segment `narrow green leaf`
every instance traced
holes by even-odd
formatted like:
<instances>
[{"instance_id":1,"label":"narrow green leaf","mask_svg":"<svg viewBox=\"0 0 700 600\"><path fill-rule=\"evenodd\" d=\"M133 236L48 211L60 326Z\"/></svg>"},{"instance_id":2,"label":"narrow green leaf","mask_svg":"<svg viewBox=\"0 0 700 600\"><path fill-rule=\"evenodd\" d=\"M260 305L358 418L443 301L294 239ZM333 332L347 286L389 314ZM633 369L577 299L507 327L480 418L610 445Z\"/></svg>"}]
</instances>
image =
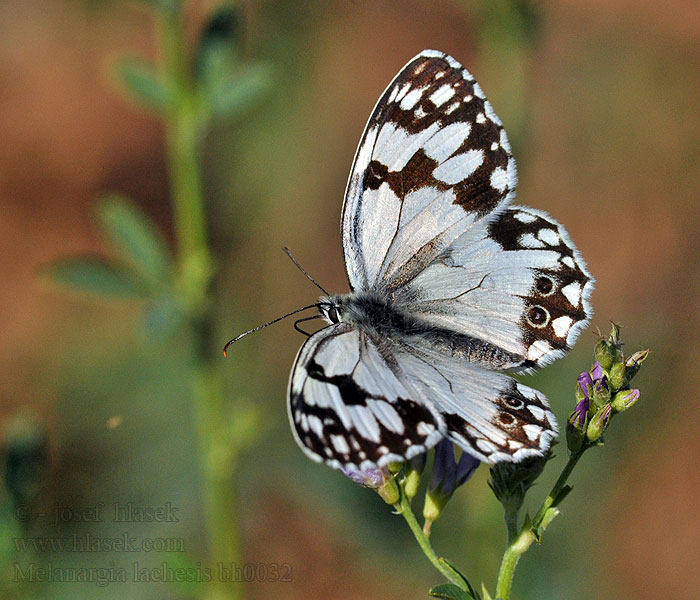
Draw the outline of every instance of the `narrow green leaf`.
<instances>
[{"instance_id":1,"label":"narrow green leaf","mask_svg":"<svg viewBox=\"0 0 700 600\"><path fill-rule=\"evenodd\" d=\"M61 259L45 268L44 275L53 282L79 292L111 298L143 298L147 296L147 288L139 276L126 265L113 261L97 257L83 256Z\"/></svg>"},{"instance_id":2,"label":"narrow green leaf","mask_svg":"<svg viewBox=\"0 0 700 600\"><path fill-rule=\"evenodd\" d=\"M121 84L139 104L156 111L162 112L170 100L170 93L162 77L154 66L140 59L127 58L119 60L115 66L116 74Z\"/></svg>"},{"instance_id":3,"label":"narrow green leaf","mask_svg":"<svg viewBox=\"0 0 700 600\"><path fill-rule=\"evenodd\" d=\"M272 69L266 64L255 64L238 71L233 76L220 78L207 82L206 88L206 99L213 115L219 118L231 118L236 116L252 106L271 86L272 80Z\"/></svg>"},{"instance_id":4,"label":"narrow green leaf","mask_svg":"<svg viewBox=\"0 0 700 600\"><path fill-rule=\"evenodd\" d=\"M485 585L482 582L481 589L482 599L485 600L492 600L492 598Z\"/></svg>"},{"instance_id":5,"label":"narrow green leaf","mask_svg":"<svg viewBox=\"0 0 700 600\"><path fill-rule=\"evenodd\" d=\"M554 507L550 507L544 514L538 526L532 530L535 536L538 543L540 543L544 532L549 525L560 513L559 509Z\"/></svg>"},{"instance_id":6,"label":"narrow green leaf","mask_svg":"<svg viewBox=\"0 0 700 600\"><path fill-rule=\"evenodd\" d=\"M194 73L197 80L208 82L227 76L233 71L238 63L238 48L241 35L241 21L240 10L230 5L225 4L214 10L210 16L202 31L193 62L194 66Z\"/></svg>"},{"instance_id":7,"label":"narrow green leaf","mask_svg":"<svg viewBox=\"0 0 700 600\"><path fill-rule=\"evenodd\" d=\"M156 285L165 281L169 272L170 255L162 237L153 223L136 205L121 195L113 194L103 198L97 205L98 218L106 236L122 253L124 257L150 283Z\"/></svg>"},{"instance_id":8,"label":"narrow green leaf","mask_svg":"<svg viewBox=\"0 0 700 600\"><path fill-rule=\"evenodd\" d=\"M479 600L479 595L474 589L465 575L448 559L442 557L438 560L449 568L462 579L472 597Z\"/></svg>"},{"instance_id":9,"label":"narrow green leaf","mask_svg":"<svg viewBox=\"0 0 700 600\"><path fill-rule=\"evenodd\" d=\"M456 585L451 583L447 583L443 584L440 584L433 587L429 590L429 595L432 597L447 600L474 600L474 596L463 590Z\"/></svg>"}]
</instances>

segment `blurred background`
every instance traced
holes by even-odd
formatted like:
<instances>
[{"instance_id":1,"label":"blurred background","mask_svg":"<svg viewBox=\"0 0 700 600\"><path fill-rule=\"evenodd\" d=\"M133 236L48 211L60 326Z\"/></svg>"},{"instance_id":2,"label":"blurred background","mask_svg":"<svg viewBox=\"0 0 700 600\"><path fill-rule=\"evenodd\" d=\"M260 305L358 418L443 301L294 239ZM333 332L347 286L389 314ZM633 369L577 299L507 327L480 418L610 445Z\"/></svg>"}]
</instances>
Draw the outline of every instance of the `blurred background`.
<instances>
[{"instance_id":1,"label":"blurred background","mask_svg":"<svg viewBox=\"0 0 700 600\"><path fill-rule=\"evenodd\" d=\"M291 574L291 581L235 583L247 598L420 598L441 579L424 558L405 524L374 493L303 457L289 430L285 402L287 376L302 338L287 321L243 340L224 360L219 349L235 334L317 299L317 292L280 251L285 244L324 287L334 292L347 291L338 229L343 192L356 145L374 103L396 72L422 48L436 48L452 54L475 75L513 139L520 176L517 201L547 211L566 226L596 278L594 321L573 352L526 382L548 394L560 422L572 411L575 377L590 366L596 327L607 333L610 319L622 324L627 349L654 351L636 382L642 399L606 436L606 447L587 453L572 479L574 489L541 545L530 549L517 571L513 598L700 598L699 418L700 278L700 169L700 13L695 2L648 0L518 2L284 1L239 2L230 26L241 62L264 65L268 78L253 102L233 118L212 119L197 139L215 283L206 312L212 329L207 367L219 378L236 450L228 459L226 535L238 534L235 561ZM132 298L118 300L68 292L42 275L47 266L67 256L119 254L100 232L95 209L101 193L124 193L154 222L174 254L177 250L163 122L156 111L139 109L120 88L113 67L125 55L157 62L160 53L148 2L25 0L0 3L0 330L0 419L5 476L0 492L1 598L194 598L203 596L201 583L138 580L133 569L205 568L216 557L202 464L218 464L215 452L203 460L197 409L192 402L192 337L161 304ZM505 541L500 507L487 486L484 466L455 496L433 528L433 544L475 580L493 587ZM16 538L74 539L156 539L154 551L17 547ZM18 582L16 566L126 570L126 581L66 583L45 575ZM192 58L219 2L201 0L184 4L185 52ZM562 448L525 504L534 512L565 461ZM113 506L170 510L169 522L132 514L124 523L113 520ZM152 322L173 317L175 325L159 329Z\"/></svg>"}]
</instances>

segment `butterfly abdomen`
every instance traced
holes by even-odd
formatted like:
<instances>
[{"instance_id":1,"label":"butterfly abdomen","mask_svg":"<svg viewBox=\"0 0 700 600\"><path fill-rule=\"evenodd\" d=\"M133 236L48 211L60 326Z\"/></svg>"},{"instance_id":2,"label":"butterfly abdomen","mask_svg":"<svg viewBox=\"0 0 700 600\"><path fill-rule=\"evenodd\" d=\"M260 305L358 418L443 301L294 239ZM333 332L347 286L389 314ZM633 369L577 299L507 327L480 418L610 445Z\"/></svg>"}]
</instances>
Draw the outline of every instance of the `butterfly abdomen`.
<instances>
[{"instance_id":1,"label":"butterfly abdomen","mask_svg":"<svg viewBox=\"0 0 700 600\"><path fill-rule=\"evenodd\" d=\"M376 339L411 345L417 339L441 354L461 358L467 361L504 369L528 367L523 362L523 358L478 338L474 337L428 323L418 316L412 315L400 306L374 291L352 293L334 298L340 319L356 326Z\"/></svg>"}]
</instances>

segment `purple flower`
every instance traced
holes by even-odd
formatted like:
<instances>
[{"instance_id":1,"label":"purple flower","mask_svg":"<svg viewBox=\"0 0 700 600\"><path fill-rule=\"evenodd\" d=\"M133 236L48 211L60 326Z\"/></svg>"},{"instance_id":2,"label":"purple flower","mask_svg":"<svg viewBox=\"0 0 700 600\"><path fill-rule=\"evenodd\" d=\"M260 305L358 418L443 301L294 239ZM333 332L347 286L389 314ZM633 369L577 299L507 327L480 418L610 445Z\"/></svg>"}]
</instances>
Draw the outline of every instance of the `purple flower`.
<instances>
[{"instance_id":1,"label":"purple flower","mask_svg":"<svg viewBox=\"0 0 700 600\"><path fill-rule=\"evenodd\" d=\"M602 378L604 374L603 368L601 367L600 363L596 360L591 371L591 375L594 380L598 380Z\"/></svg>"},{"instance_id":2,"label":"purple flower","mask_svg":"<svg viewBox=\"0 0 700 600\"><path fill-rule=\"evenodd\" d=\"M609 388L607 376L598 361L596 361L591 371L581 373L577 379L579 387L583 395L583 398L587 400L590 399L589 389L595 393L600 394L607 391Z\"/></svg>"},{"instance_id":3,"label":"purple flower","mask_svg":"<svg viewBox=\"0 0 700 600\"><path fill-rule=\"evenodd\" d=\"M432 473L432 479L429 488L430 492L437 492L445 498L450 497L456 489L467 481L479 465L480 461L467 452L462 452L459 461L455 459L453 443L448 438L444 438L435 446L435 455Z\"/></svg>"},{"instance_id":4,"label":"purple flower","mask_svg":"<svg viewBox=\"0 0 700 600\"><path fill-rule=\"evenodd\" d=\"M574 411L569 418L569 423L578 430L582 432L585 430L586 418L590 404L590 400L586 397L577 404Z\"/></svg>"},{"instance_id":5,"label":"purple flower","mask_svg":"<svg viewBox=\"0 0 700 600\"><path fill-rule=\"evenodd\" d=\"M370 488L377 489L385 483L386 475L382 469L376 469L356 470L342 469L342 472L353 481Z\"/></svg>"},{"instance_id":6,"label":"purple flower","mask_svg":"<svg viewBox=\"0 0 700 600\"><path fill-rule=\"evenodd\" d=\"M589 372L587 371L580 374L577 379L578 384L581 391L583 393L584 399L589 399L589 388L592 388L594 383Z\"/></svg>"}]
</instances>

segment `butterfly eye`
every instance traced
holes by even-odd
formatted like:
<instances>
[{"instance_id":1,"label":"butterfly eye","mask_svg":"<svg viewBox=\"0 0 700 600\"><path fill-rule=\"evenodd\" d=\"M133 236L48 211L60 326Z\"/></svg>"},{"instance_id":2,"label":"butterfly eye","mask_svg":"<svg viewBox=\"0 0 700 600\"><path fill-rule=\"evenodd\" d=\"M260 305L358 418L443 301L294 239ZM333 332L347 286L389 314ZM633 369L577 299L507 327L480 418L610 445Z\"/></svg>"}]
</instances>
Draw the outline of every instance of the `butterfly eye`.
<instances>
[{"instance_id":1,"label":"butterfly eye","mask_svg":"<svg viewBox=\"0 0 700 600\"><path fill-rule=\"evenodd\" d=\"M331 306L327 313L328 317L333 324L337 324L340 320L338 312L335 306Z\"/></svg>"}]
</instances>

